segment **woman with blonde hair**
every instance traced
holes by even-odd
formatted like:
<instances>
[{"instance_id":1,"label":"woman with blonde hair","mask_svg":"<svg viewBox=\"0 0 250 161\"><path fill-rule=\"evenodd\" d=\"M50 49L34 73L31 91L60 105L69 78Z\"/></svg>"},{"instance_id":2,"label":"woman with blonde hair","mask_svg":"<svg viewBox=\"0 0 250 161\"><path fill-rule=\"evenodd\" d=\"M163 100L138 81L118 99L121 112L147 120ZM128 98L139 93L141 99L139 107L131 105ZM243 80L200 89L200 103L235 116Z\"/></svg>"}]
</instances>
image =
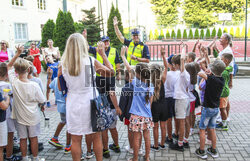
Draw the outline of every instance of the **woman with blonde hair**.
<instances>
[{"instance_id":1,"label":"woman with blonde hair","mask_svg":"<svg viewBox=\"0 0 250 161\"><path fill-rule=\"evenodd\" d=\"M0 52L0 62L10 61L14 56L15 55L14 51L9 48L9 45L7 41L3 40L1 41Z\"/></svg>"},{"instance_id":2,"label":"woman with blonde hair","mask_svg":"<svg viewBox=\"0 0 250 161\"><path fill-rule=\"evenodd\" d=\"M42 53L44 56L49 55L53 57L54 61L58 62L56 61L60 60L61 57L60 52L58 47L54 47L53 44L54 43L52 39L48 39L47 42L48 48L42 48Z\"/></svg>"},{"instance_id":3,"label":"woman with blonde hair","mask_svg":"<svg viewBox=\"0 0 250 161\"><path fill-rule=\"evenodd\" d=\"M105 77L110 77L114 75L114 71L111 65L106 56L104 48L104 44L100 41L98 44L97 50L103 59L105 66L103 65L93 57L89 57L88 52L88 45L86 39L80 33L75 33L70 35L67 41L65 50L62 59L62 68L59 68L58 77L62 74L66 82L66 85L68 89L66 105L66 109L67 131L71 134L72 138L72 146L71 150L73 161L81 161L81 150L82 136L86 135L90 136L93 140L93 146L96 158L97 161L102 161L102 146L101 133L99 132L94 133L91 126L91 106L90 102L93 98L92 76L91 75L95 76L95 72ZM93 64L94 69L94 73L91 72L90 64ZM94 91L98 94L96 87L95 87Z\"/></svg>"}]
</instances>

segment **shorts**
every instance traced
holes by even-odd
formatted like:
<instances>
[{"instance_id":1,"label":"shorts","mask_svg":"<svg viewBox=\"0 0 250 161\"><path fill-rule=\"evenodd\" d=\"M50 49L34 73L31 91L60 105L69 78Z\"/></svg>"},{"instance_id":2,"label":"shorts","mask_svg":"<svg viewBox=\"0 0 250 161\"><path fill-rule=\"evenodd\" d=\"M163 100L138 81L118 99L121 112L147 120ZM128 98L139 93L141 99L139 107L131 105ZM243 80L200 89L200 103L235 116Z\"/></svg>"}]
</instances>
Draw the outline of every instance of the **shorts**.
<instances>
[{"instance_id":1,"label":"shorts","mask_svg":"<svg viewBox=\"0 0 250 161\"><path fill-rule=\"evenodd\" d=\"M195 105L196 101L192 101L191 103L190 101L190 113L192 113L195 109Z\"/></svg>"},{"instance_id":2,"label":"shorts","mask_svg":"<svg viewBox=\"0 0 250 161\"><path fill-rule=\"evenodd\" d=\"M116 128L117 121L117 117L116 110L114 109L112 109L112 113L113 111L115 118L114 116L115 120L111 126L110 125L109 129L113 129Z\"/></svg>"},{"instance_id":3,"label":"shorts","mask_svg":"<svg viewBox=\"0 0 250 161\"><path fill-rule=\"evenodd\" d=\"M172 97L168 97L167 99L166 97L167 110L166 108L167 112L167 115L168 119L171 118L175 117L175 99Z\"/></svg>"},{"instance_id":4,"label":"shorts","mask_svg":"<svg viewBox=\"0 0 250 161\"><path fill-rule=\"evenodd\" d=\"M15 132L16 130L17 123L16 119L7 118L7 120L6 118L7 124L8 132Z\"/></svg>"},{"instance_id":5,"label":"shorts","mask_svg":"<svg viewBox=\"0 0 250 161\"><path fill-rule=\"evenodd\" d=\"M124 121L124 125L129 125L130 123L130 121L129 120L125 118Z\"/></svg>"},{"instance_id":6,"label":"shorts","mask_svg":"<svg viewBox=\"0 0 250 161\"><path fill-rule=\"evenodd\" d=\"M144 130L148 130L153 127L154 127L154 123L152 122L152 118L148 117L145 117L131 114L130 121L129 119L130 123L129 126L129 130L133 132L143 132Z\"/></svg>"},{"instance_id":7,"label":"shorts","mask_svg":"<svg viewBox=\"0 0 250 161\"><path fill-rule=\"evenodd\" d=\"M218 117L219 112L219 108L211 108L203 107L201 114L200 125L199 123L199 128L204 130L205 129L208 127L210 129L215 129L216 125L217 115Z\"/></svg>"},{"instance_id":8,"label":"shorts","mask_svg":"<svg viewBox=\"0 0 250 161\"><path fill-rule=\"evenodd\" d=\"M219 107L222 108L226 108L228 103L228 97L221 97L220 99L220 103Z\"/></svg>"},{"instance_id":9,"label":"shorts","mask_svg":"<svg viewBox=\"0 0 250 161\"><path fill-rule=\"evenodd\" d=\"M17 124L17 130L19 134L20 139L23 139L37 137L40 133L40 123L37 123L39 124L33 126L29 126L18 123Z\"/></svg>"},{"instance_id":10,"label":"shorts","mask_svg":"<svg viewBox=\"0 0 250 161\"><path fill-rule=\"evenodd\" d=\"M7 121L6 120L2 122L0 122L0 147L6 146L7 144L7 142L8 138L7 140L8 135L7 126Z\"/></svg>"},{"instance_id":11,"label":"shorts","mask_svg":"<svg viewBox=\"0 0 250 161\"><path fill-rule=\"evenodd\" d=\"M190 115L190 111L189 100L187 99L176 99L175 102L175 115L176 119L184 119L188 116Z\"/></svg>"},{"instance_id":12,"label":"shorts","mask_svg":"<svg viewBox=\"0 0 250 161\"><path fill-rule=\"evenodd\" d=\"M65 124L66 122L66 113L60 113L61 122L59 123Z\"/></svg>"},{"instance_id":13,"label":"shorts","mask_svg":"<svg viewBox=\"0 0 250 161\"><path fill-rule=\"evenodd\" d=\"M166 109L167 111L167 107L165 99L164 100L163 102L154 102L153 101L151 110L152 114L153 122L155 122L155 123L159 121L166 121L168 118L167 113Z\"/></svg>"}]
</instances>

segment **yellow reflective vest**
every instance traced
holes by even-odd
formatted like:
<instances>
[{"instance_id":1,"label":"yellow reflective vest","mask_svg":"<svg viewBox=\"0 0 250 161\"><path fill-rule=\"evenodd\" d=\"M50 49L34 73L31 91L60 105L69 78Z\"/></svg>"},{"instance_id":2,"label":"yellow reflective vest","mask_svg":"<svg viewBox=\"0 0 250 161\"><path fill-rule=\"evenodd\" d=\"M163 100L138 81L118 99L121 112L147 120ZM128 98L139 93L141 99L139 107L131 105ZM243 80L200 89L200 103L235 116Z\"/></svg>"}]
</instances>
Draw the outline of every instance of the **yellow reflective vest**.
<instances>
[{"instance_id":1,"label":"yellow reflective vest","mask_svg":"<svg viewBox=\"0 0 250 161\"><path fill-rule=\"evenodd\" d=\"M131 55L133 55L138 58L142 58L144 46L143 44L138 44L135 48L135 45L133 41L131 41L128 48L127 57L127 61L128 61L130 65L135 65L139 63L139 61L131 59Z\"/></svg>"}]
</instances>

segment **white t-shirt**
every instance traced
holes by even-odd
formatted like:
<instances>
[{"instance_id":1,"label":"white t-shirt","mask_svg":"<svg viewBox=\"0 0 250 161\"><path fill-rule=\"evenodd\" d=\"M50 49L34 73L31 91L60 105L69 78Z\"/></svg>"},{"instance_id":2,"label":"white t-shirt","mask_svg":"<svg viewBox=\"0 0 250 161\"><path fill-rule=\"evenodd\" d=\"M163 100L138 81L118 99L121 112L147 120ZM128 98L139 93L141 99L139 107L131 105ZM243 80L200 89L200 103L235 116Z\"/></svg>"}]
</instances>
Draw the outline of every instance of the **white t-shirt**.
<instances>
[{"instance_id":1,"label":"white t-shirt","mask_svg":"<svg viewBox=\"0 0 250 161\"><path fill-rule=\"evenodd\" d=\"M14 100L13 98L12 115L12 119L16 119L18 123L28 126L33 126L39 123L40 121L40 114L39 112L40 108L38 108L38 103L43 103L46 101L45 97L42 92L42 91L39 86L36 82L28 81L30 82L23 82L18 79L15 74L14 69L14 68L8 71L9 79L10 82L12 86Z\"/></svg>"},{"instance_id":2,"label":"white t-shirt","mask_svg":"<svg viewBox=\"0 0 250 161\"><path fill-rule=\"evenodd\" d=\"M53 58L57 58L57 53L59 49L58 47L54 47L52 52L51 50L48 49L50 48L45 48L45 52L49 55L55 57Z\"/></svg>"},{"instance_id":3,"label":"white t-shirt","mask_svg":"<svg viewBox=\"0 0 250 161\"><path fill-rule=\"evenodd\" d=\"M0 81L0 93L1 91L3 97L4 94L3 89L11 89L11 92L10 90L9 94L12 94L12 87L11 87L10 83L8 83L4 81ZM6 119L11 117L12 107L11 108L13 100L11 96L10 98L10 104L7 110L6 111Z\"/></svg>"},{"instance_id":4,"label":"white t-shirt","mask_svg":"<svg viewBox=\"0 0 250 161\"><path fill-rule=\"evenodd\" d=\"M190 83L189 82L188 89L189 101L192 102L196 100L196 98L192 92L194 90L195 86Z\"/></svg>"},{"instance_id":5,"label":"white t-shirt","mask_svg":"<svg viewBox=\"0 0 250 161\"><path fill-rule=\"evenodd\" d=\"M188 86L190 82L190 76L189 74L185 69L182 73L181 72L177 78L174 89L174 99L189 99L189 96L187 90Z\"/></svg>"},{"instance_id":6,"label":"white t-shirt","mask_svg":"<svg viewBox=\"0 0 250 161\"><path fill-rule=\"evenodd\" d=\"M233 55L233 58L230 64L229 65L229 66L234 67L234 56L233 52L230 46L229 45L219 53L219 57L221 58L224 53L228 53ZM234 73L234 69L233 67L233 71L229 74L233 74Z\"/></svg>"},{"instance_id":7,"label":"white t-shirt","mask_svg":"<svg viewBox=\"0 0 250 161\"><path fill-rule=\"evenodd\" d=\"M167 77L165 83L164 82L165 92L165 98L172 97L174 97L174 89L176 81L180 74L180 71L168 71L167 73Z\"/></svg>"}]
</instances>

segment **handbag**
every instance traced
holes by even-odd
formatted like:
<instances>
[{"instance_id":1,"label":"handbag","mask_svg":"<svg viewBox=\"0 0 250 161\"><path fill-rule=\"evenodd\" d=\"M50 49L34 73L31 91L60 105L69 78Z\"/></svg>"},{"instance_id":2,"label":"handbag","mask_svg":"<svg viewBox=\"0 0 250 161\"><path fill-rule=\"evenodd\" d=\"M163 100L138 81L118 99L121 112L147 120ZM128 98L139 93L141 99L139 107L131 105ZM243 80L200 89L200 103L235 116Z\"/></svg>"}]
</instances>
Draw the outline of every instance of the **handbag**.
<instances>
[{"instance_id":1,"label":"handbag","mask_svg":"<svg viewBox=\"0 0 250 161\"><path fill-rule=\"evenodd\" d=\"M66 82L63 76L64 75L60 75L58 79L58 80L60 83L61 89L63 96L67 96L67 92L68 90L66 84Z\"/></svg>"},{"instance_id":2,"label":"handbag","mask_svg":"<svg viewBox=\"0 0 250 161\"><path fill-rule=\"evenodd\" d=\"M110 107L110 105L105 94L99 94L99 96L96 96L95 84L94 79L94 72L92 62L90 56L89 58L91 66L91 74L93 89L93 99L89 101L91 101L91 123L93 132L97 132L106 130L107 129L114 123L115 119L115 115L112 111Z\"/></svg>"}]
</instances>

